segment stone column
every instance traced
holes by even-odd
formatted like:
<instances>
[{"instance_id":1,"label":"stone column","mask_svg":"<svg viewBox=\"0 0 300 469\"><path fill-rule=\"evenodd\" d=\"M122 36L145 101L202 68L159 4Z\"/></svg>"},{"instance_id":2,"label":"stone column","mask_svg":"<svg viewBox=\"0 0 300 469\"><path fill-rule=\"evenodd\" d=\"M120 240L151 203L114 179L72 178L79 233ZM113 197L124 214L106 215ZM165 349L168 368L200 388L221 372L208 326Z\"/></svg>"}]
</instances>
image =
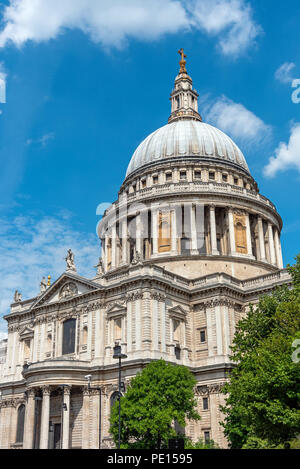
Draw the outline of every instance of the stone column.
<instances>
[{"instance_id":1,"label":"stone column","mask_svg":"<svg viewBox=\"0 0 300 469\"><path fill-rule=\"evenodd\" d=\"M26 408L25 417L24 434L23 449L32 449L33 447L34 432L35 416L35 393L34 389L29 389L28 392L28 398Z\"/></svg>"},{"instance_id":2,"label":"stone column","mask_svg":"<svg viewBox=\"0 0 300 469\"><path fill-rule=\"evenodd\" d=\"M178 254L177 253L177 222L176 211L176 207L171 213L171 217L172 223L171 221L172 231L172 243L171 250L174 255Z\"/></svg>"},{"instance_id":3,"label":"stone column","mask_svg":"<svg viewBox=\"0 0 300 469\"><path fill-rule=\"evenodd\" d=\"M153 208L151 213L152 217L152 234L153 252L153 256L157 256L158 252L158 209Z\"/></svg>"},{"instance_id":4,"label":"stone column","mask_svg":"<svg viewBox=\"0 0 300 469\"><path fill-rule=\"evenodd\" d=\"M190 216L191 236L191 254L194 255L198 255L197 236L196 217L195 208L192 204L190 210Z\"/></svg>"},{"instance_id":5,"label":"stone column","mask_svg":"<svg viewBox=\"0 0 300 469\"><path fill-rule=\"evenodd\" d=\"M115 269L117 265L116 259L117 255L117 236L116 223L114 223L112 227L112 243L111 258L112 256L111 263L112 269Z\"/></svg>"},{"instance_id":6,"label":"stone column","mask_svg":"<svg viewBox=\"0 0 300 469\"><path fill-rule=\"evenodd\" d=\"M152 309L152 349L153 351L157 351L159 350L158 345L158 323L159 325L158 318L158 303L157 296L155 293L151 295Z\"/></svg>"},{"instance_id":7,"label":"stone column","mask_svg":"<svg viewBox=\"0 0 300 469\"><path fill-rule=\"evenodd\" d=\"M66 411L63 407L62 413L63 411L63 434L62 445L62 449L69 449L70 431L70 400L71 388L70 386L66 386L65 388L64 386L64 401L63 401L66 406Z\"/></svg>"},{"instance_id":8,"label":"stone column","mask_svg":"<svg viewBox=\"0 0 300 469\"><path fill-rule=\"evenodd\" d=\"M281 249L280 238L279 233L277 229L275 229L275 246L277 262L277 265L279 269L283 269L283 261Z\"/></svg>"},{"instance_id":9,"label":"stone column","mask_svg":"<svg viewBox=\"0 0 300 469\"><path fill-rule=\"evenodd\" d=\"M99 436L100 430L99 426L100 414L100 401L101 391L97 389L92 389L91 392L92 417L91 422L91 436L90 449L99 449Z\"/></svg>"},{"instance_id":10,"label":"stone column","mask_svg":"<svg viewBox=\"0 0 300 469\"><path fill-rule=\"evenodd\" d=\"M270 256L271 264L276 265L276 261L275 250L273 232L273 227L271 223L269 221L268 226L268 234L269 240Z\"/></svg>"},{"instance_id":11,"label":"stone column","mask_svg":"<svg viewBox=\"0 0 300 469\"><path fill-rule=\"evenodd\" d=\"M135 317L136 321L135 325L136 339L135 347L136 351L137 351L141 350L142 346L142 309L141 311L142 305L142 300L143 294L139 292L136 296L135 305Z\"/></svg>"},{"instance_id":12,"label":"stone column","mask_svg":"<svg viewBox=\"0 0 300 469\"><path fill-rule=\"evenodd\" d=\"M40 449L48 449L49 432L49 428L50 406L50 395L51 391L49 386L44 386L42 389L43 394L42 407L41 425L40 444Z\"/></svg>"},{"instance_id":13,"label":"stone column","mask_svg":"<svg viewBox=\"0 0 300 469\"><path fill-rule=\"evenodd\" d=\"M127 351L128 353L132 351L132 304L130 296L127 300Z\"/></svg>"},{"instance_id":14,"label":"stone column","mask_svg":"<svg viewBox=\"0 0 300 469\"><path fill-rule=\"evenodd\" d=\"M236 253L235 238L234 223L233 214L233 210L234 209L230 208L228 210L228 221L229 231L230 249L230 253L231 255L235 255Z\"/></svg>"},{"instance_id":15,"label":"stone column","mask_svg":"<svg viewBox=\"0 0 300 469\"><path fill-rule=\"evenodd\" d=\"M226 305L222 306L223 312L224 334L224 354L226 355L230 355L230 347L231 343L230 338L230 329L229 312L228 307L229 306Z\"/></svg>"},{"instance_id":16,"label":"stone column","mask_svg":"<svg viewBox=\"0 0 300 469\"><path fill-rule=\"evenodd\" d=\"M220 254L217 247L217 240L216 225L215 210L215 206L210 206L210 225L211 245L211 254L214 255L218 255Z\"/></svg>"},{"instance_id":17,"label":"stone column","mask_svg":"<svg viewBox=\"0 0 300 469\"><path fill-rule=\"evenodd\" d=\"M161 300L161 344L161 350L164 354L166 351L166 308L165 299L162 295Z\"/></svg>"},{"instance_id":18,"label":"stone column","mask_svg":"<svg viewBox=\"0 0 300 469\"><path fill-rule=\"evenodd\" d=\"M90 360L92 359L92 344L93 326L93 317L94 313L93 311L89 311L88 314L88 327L87 346L87 359Z\"/></svg>"},{"instance_id":19,"label":"stone column","mask_svg":"<svg viewBox=\"0 0 300 469\"><path fill-rule=\"evenodd\" d=\"M136 217L136 253L139 253L141 259L142 257L143 259L143 242L142 235L141 218L141 214L138 214Z\"/></svg>"},{"instance_id":20,"label":"stone column","mask_svg":"<svg viewBox=\"0 0 300 469\"><path fill-rule=\"evenodd\" d=\"M128 262L128 233L127 222L127 218L124 218L122 222L122 262L125 266Z\"/></svg>"},{"instance_id":21,"label":"stone column","mask_svg":"<svg viewBox=\"0 0 300 469\"><path fill-rule=\"evenodd\" d=\"M253 253L252 240L251 233L250 222L249 213L247 213L246 216L246 231L247 241L248 255L252 257L253 257Z\"/></svg>"},{"instance_id":22,"label":"stone column","mask_svg":"<svg viewBox=\"0 0 300 469\"><path fill-rule=\"evenodd\" d=\"M38 348L39 336L40 326L41 325L37 324L35 326L33 342L33 350L32 359L34 363L38 361Z\"/></svg>"},{"instance_id":23,"label":"stone column","mask_svg":"<svg viewBox=\"0 0 300 469\"><path fill-rule=\"evenodd\" d=\"M109 236L107 232L105 235L104 243L105 247L104 264L105 272L109 271L108 270L108 250L109 240Z\"/></svg>"},{"instance_id":24,"label":"stone column","mask_svg":"<svg viewBox=\"0 0 300 469\"><path fill-rule=\"evenodd\" d=\"M214 309L208 305L206 307L206 312L207 332L207 340L208 352L208 356L210 357L214 356L215 352L214 353L213 334L213 317L212 317Z\"/></svg>"},{"instance_id":25,"label":"stone column","mask_svg":"<svg viewBox=\"0 0 300 469\"><path fill-rule=\"evenodd\" d=\"M82 449L89 449L89 430L90 410L89 411L90 404L90 392L88 388L84 386L83 391L83 397L82 418Z\"/></svg>"},{"instance_id":26,"label":"stone column","mask_svg":"<svg viewBox=\"0 0 300 469\"><path fill-rule=\"evenodd\" d=\"M221 311L221 307L220 305L216 305L215 308L216 326L216 330L217 350L217 354L219 355L223 355L223 343L222 324Z\"/></svg>"},{"instance_id":27,"label":"stone column","mask_svg":"<svg viewBox=\"0 0 300 469\"><path fill-rule=\"evenodd\" d=\"M261 261L266 262L266 256L265 243L263 227L263 221L261 217L258 217L258 228L259 236L260 254L260 259Z\"/></svg>"}]
</instances>

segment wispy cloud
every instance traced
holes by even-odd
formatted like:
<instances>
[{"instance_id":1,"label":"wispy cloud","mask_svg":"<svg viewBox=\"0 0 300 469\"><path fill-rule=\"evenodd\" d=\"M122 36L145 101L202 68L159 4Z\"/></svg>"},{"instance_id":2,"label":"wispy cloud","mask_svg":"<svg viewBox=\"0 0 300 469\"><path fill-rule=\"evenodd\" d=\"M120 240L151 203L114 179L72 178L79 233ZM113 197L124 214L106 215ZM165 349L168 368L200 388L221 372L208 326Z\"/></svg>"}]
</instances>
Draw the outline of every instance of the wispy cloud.
<instances>
[{"instance_id":1,"label":"wispy cloud","mask_svg":"<svg viewBox=\"0 0 300 469\"><path fill-rule=\"evenodd\" d=\"M264 123L262 119L261 119L243 105L239 103L236 103L225 96L222 96L218 98L219 99L206 101L204 109L205 120L219 128L230 135L232 138L244 143L259 143L264 138L269 138L272 130L270 126Z\"/></svg>"},{"instance_id":2,"label":"wispy cloud","mask_svg":"<svg viewBox=\"0 0 300 469\"><path fill-rule=\"evenodd\" d=\"M269 178L272 178L276 176L278 172L281 172L289 169L294 168L300 173L300 123L294 123L291 129L290 136L288 144L284 142L281 142L275 151L275 156L270 157L268 165L264 169L264 175Z\"/></svg>"},{"instance_id":3,"label":"wispy cloud","mask_svg":"<svg viewBox=\"0 0 300 469\"><path fill-rule=\"evenodd\" d=\"M188 7L192 14L192 22L195 27L200 29L210 35L218 38L218 43L221 50L225 55L239 56L251 45L262 32L262 28L254 22L252 9L249 3L243 0L189 0Z\"/></svg>"},{"instance_id":4,"label":"wispy cloud","mask_svg":"<svg viewBox=\"0 0 300 469\"><path fill-rule=\"evenodd\" d=\"M279 67L275 73L275 78L282 83L287 84L291 84L294 78L292 74L292 70L296 67L295 63L291 62L289 63L287 62L285 63Z\"/></svg>"},{"instance_id":5,"label":"wispy cloud","mask_svg":"<svg viewBox=\"0 0 300 469\"><path fill-rule=\"evenodd\" d=\"M37 139L29 139L26 141L26 145L30 145L35 144L39 145L44 148L55 138L55 134L52 132L47 134L46 134L41 137Z\"/></svg>"},{"instance_id":6,"label":"wispy cloud","mask_svg":"<svg viewBox=\"0 0 300 469\"><path fill-rule=\"evenodd\" d=\"M72 226L71 219L62 215L61 217L43 217L39 219L29 216L19 216L12 220L5 218L0 219L0 316L8 312L9 305L12 303L14 291L17 289L22 292L23 299L34 297L39 293L39 285L43 276L51 275L53 279L58 278L65 270L65 260L66 252L70 248L74 251L78 274L92 278L95 272L92 266L96 265L100 250L96 235L76 231ZM6 332L6 323L0 319L0 332Z\"/></svg>"},{"instance_id":7,"label":"wispy cloud","mask_svg":"<svg viewBox=\"0 0 300 469\"><path fill-rule=\"evenodd\" d=\"M209 35L217 37L220 48L223 54L237 56L244 52L255 40L261 32L261 27L255 23L250 5L246 0L128 0L70 0L10 0L9 5L4 9L3 16L4 27L0 33L0 48L11 42L19 47L28 41L41 42L56 38L69 29L78 29L89 36L91 40L105 47L114 47L121 48L125 46L130 38L150 41L159 39L162 35L193 30L200 30Z\"/></svg>"}]
</instances>

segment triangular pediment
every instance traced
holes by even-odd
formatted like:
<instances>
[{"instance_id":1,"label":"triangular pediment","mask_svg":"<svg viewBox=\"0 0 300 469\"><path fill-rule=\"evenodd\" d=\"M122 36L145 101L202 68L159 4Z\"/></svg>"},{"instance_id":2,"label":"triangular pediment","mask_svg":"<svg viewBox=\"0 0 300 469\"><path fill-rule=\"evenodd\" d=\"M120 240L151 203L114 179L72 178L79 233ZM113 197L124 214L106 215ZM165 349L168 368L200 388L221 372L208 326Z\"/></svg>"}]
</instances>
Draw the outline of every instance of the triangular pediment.
<instances>
[{"instance_id":1,"label":"triangular pediment","mask_svg":"<svg viewBox=\"0 0 300 469\"><path fill-rule=\"evenodd\" d=\"M180 305L176 305L178 306L173 307L168 310L169 314L173 316L176 316L184 318L187 316L187 311Z\"/></svg>"},{"instance_id":2,"label":"triangular pediment","mask_svg":"<svg viewBox=\"0 0 300 469\"><path fill-rule=\"evenodd\" d=\"M125 304L117 303L118 302L114 303L107 309L107 314L111 316L111 315L120 314L124 313L124 310L126 310L126 308Z\"/></svg>"},{"instance_id":3,"label":"triangular pediment","mask_svg":"<svg viewBox=\"0 0 300 469\"><path fill-rule=\"evenodd\" d=\"M19 334L20 340L24 340L29 338L33 338L34 334L34 330L26 326L21 330Z\"/></svg>"},{"instance_id":4,"label":"triangular pediment","mask_svg":"<svg viewBox=\"0 0 300 469\"><path fill-rule=\"evenodd\" d=\"M31 310L48 304L55 303L59 303L73 298L79 295L94 291L99 289L99 285L94 282L74 274L68 273L64 273L49 287L41 294L31 306Z\"/></svg>"}]
</instances>

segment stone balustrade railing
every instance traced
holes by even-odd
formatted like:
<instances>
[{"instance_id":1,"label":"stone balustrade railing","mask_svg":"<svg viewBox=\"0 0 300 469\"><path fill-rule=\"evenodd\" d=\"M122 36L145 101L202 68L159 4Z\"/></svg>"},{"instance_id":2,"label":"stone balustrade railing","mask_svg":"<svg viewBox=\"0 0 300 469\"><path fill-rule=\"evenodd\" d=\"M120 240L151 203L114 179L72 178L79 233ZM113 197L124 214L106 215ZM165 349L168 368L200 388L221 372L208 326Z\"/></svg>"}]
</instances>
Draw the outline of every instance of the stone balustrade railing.
<instances>
[{"instance_id":1,"label":"stone balustrade railing","mask_svg":"<svg viewBox=\"0 0 300 469\"><path fill-rule=\"evenodd\" d=\"M258 201L266 205L276 211L276 207L269 199L258 193L241 187L223 183L209 182L196 181L192 182L167 183L160 185L156 185L142 189L133 193L128 194L128 202L131 203L137 200L139 201L146 199L150 196L152 197L157 195L170 194L175 195L185 193L203 193L208 192L211 194L217 193L222 194L234 194L245 197L244 198ZM123 206L122 198L116 204L119 208Z\"/></svg>"}]
</instances>

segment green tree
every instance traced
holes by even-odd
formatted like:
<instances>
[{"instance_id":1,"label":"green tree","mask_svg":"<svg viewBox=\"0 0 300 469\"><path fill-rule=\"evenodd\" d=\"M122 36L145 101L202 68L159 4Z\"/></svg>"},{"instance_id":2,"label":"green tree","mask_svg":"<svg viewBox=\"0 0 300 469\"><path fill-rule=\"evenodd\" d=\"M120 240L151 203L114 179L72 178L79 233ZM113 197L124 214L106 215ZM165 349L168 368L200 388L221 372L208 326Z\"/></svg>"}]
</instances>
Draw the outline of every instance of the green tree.
<instances>
[{"instance_id":1,"label":"green tree","mask_svg":"<svg viewBox=\"0 0 300 469\"><path fill-rule=\"evenodd\" d=\"M224 429L232 448L275 448L288 443L300 434L300 364L292 360L293 346L294 341L300 337L300 255L298 255L296 265L287 267L293 279L293 288L283 287L277 290L270 295L261 298L257 307L252 307L246 317L239 322L232 347L232 359L236 364L223 391L227 396L225 405L222 409L225 415Z\"/></svg>"},{"instance_id":2,"label":"green tree","mask_svg":"<svg viewBox=\"0 0 300 469\"><path fill-rule=\"evenodd\" d=\"M169 364L162 360L152 362L133 378L125 396L121 398L121 442L122 448L160 449L166 447L168 439L176 436L173 422L177 421L180 426L185 427L185 419L194 420L199 420L200 416L195 409L196 403L194 392L196 381L187 367ZM112 409L110 422L111 426L110 431L117 445L118 439L118 402L116 402Z\"/></svg>"},{"instance_id":3,"label":"green tree","mask_svg":"<svg viewBox=\"0 0 300 469\"><path fill-rule=\"evenodd\" d=\"M199 449L211 449L209 450L216 449L220 449L219 447L213 440L205 441L203 439L199 439L197 442L193 442L191 439L187 438L185 440L185 449L190 449L194 450Z\"/></svg>"}]
</instances>

